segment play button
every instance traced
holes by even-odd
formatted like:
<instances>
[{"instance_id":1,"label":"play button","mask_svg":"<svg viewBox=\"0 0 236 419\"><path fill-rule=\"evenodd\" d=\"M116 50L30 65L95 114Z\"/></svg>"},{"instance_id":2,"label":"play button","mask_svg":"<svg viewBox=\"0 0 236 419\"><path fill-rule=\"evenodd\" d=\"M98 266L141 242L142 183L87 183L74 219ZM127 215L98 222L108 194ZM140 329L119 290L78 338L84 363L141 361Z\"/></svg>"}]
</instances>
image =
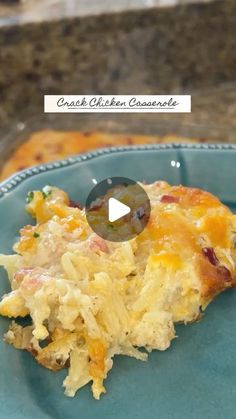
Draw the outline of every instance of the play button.
<instances>
[{"instance_id":1,"label":"play button","mask_svg":"<svg viewBox=\"0 0 236 419\"><path fill-rule=\"evenodd\" d=\"M118 200L114 198L110 198L108 201L108 219L110 222L114 222L118 220L126 215L130 213L131 210L130 207L129 207Z\"/></svg>"},{"instance_id":2,"label":"play button","mask_svg":"<svg viewBox=\"0 0 236 419\"><path fill-rule=\"evenodd\" d=\"M88 223L94 232L104 239L109 241L120 242L129 240L141 233L148 223L150 214L150 202L147 194L140 184L130 179L121 177L112 177L104 180L96 185L90 192L86 202L86 215Z\"/></svg>"}]
</instances>

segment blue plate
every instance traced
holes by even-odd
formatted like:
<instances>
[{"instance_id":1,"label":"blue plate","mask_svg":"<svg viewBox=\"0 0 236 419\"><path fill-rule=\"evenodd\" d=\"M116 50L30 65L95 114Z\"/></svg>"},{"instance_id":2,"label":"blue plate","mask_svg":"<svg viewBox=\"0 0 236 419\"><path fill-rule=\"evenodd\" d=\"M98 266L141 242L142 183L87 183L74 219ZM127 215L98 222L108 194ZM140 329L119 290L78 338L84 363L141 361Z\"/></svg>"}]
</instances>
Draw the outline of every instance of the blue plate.
<instances>
[{"instance_id":1,"label":"blue plate","mask_svg":"<svg viewBox=\"0 0 236 419\"><path fill-rule=\"evenodd\" d=\"M0 341L0 418L19 419L71 418L92 419L157 419L236 418L236 392L236 292L231 290L218 297L207 310L203 321L186 326L177 326L177 333L179 338L173 341L170 349L164 352L155 351L150 355L149 362L145 363L125 357L116 357L113 368L106 382L107 394L98 401L93 400L89 385L82 389L73 400L63 395L62 383L66 372L53 373L39 366L28 353L16 350ZM129 148L105 149L59 162L27 170L12 178L0 186L0 252L10 253L20 227L30 221L24 211L25 196L29 190L40 188L49 183L62 188L69 192L72 199L84 202L95 182L111 176L122 176L137 180L153 181L157 179L163 179L173 184L182 184L206 189L217 195L227 204L236 210L236 146L191 146L169 145L167 146L148 146ZM1 269L0 293L9 292L9 285L3 269ZM7 329L9 320L0 318L0 337Z\"/></svg>"}]
</instances>

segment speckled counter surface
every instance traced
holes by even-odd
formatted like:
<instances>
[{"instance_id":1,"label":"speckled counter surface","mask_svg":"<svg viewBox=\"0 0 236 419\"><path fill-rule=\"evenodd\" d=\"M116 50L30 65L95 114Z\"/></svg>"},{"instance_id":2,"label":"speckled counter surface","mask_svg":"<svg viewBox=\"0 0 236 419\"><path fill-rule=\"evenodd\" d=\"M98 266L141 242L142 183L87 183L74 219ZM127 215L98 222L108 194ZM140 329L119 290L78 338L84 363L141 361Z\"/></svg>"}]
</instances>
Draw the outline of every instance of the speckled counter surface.
<instances>
[{"instance_id":1,"label":"speckled counter surface","mask_svg":"<svg viewBox=\"0 0 236 419\"><path fill-rule=\"evenodd\" d=\"M0 33L0 123L4 131L17 122L26 120L35 115L40 115L43 110L43 94L164 94L185 93L192 94L192 115L141 115L145 123L163 121L167 124L202 123L216 128L224 124L230 134L225 134L224 140L236 141L233 137L236 126L236 45L236 0L221 0L203 4L191 4L176 7L158 8L98 16L70 18L57 21L17 26L1 27ZM129 116L123 115L123 121L128 121Z\"/></svg>"},{"instance_id":2,"label":"speckled counter surface","mask_svg":"<svg viewBox=\"0 0 236 419\"><path fill-rule=\"evenodd\" d=\"M110 0L30 0L2 0L8 2L8 6L3 4L3 6L0 0L0 26L29 23L36 22L57 20L63 18L68 18L82 16L100 15L104 13L113 13L131 10L148 9L155 7L165 7L191 3L207 3L215 0L118 0L114 1Z\"/></svg>"}]
</instances>

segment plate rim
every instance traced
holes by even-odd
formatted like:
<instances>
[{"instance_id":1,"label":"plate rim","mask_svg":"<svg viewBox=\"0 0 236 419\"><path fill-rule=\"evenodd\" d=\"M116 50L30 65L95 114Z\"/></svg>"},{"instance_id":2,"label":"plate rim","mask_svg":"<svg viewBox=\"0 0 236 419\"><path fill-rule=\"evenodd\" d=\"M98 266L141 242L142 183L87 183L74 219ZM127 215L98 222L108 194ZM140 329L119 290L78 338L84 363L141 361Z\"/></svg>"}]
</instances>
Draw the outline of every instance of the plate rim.
<instances>
[{"instance_id":1,"label":"plate rim","mask_svg":"<svg viewBox=\"0 0 236 419\"><path fill-rule=\"evenodd\" d=\"M142 151L147 151L180 150L190 150L194 151L199 150L236 150L236 144L222 143L213 144L209 143L184 144L182 143L170 143L166 144L149 144L143 145L121 146L101 148L92 151L71 156L67 158L31 167L19 172L18 172L0 183L0 199L4 197L6 194L14 189L25 180L37 175L43 173L85 162L101 156L112 154L117 152Z\"/></svg>"}]
</instances>

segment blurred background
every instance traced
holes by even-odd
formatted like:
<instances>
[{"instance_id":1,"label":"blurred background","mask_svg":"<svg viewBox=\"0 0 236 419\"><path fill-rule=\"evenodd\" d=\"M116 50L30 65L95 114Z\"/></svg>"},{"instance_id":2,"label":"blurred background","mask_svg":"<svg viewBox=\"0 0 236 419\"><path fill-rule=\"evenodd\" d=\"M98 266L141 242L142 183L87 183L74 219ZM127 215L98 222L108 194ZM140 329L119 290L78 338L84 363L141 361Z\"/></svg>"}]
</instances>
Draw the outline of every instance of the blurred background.
<instances>
[{"instance_id":1,"label":"blurred background","mask_svg":"<svg viewBox=\"0 0 236 419\"><path fill-rule=\"evenodd\" d=\"M0 0L0 165L2 179L25 167L103 146L155 142L236 142L236 0L40 0ZM151 114L43 115L43 94L175 94L184 93L192 95L192 114Z\"/></svg>"}]
</instances>

